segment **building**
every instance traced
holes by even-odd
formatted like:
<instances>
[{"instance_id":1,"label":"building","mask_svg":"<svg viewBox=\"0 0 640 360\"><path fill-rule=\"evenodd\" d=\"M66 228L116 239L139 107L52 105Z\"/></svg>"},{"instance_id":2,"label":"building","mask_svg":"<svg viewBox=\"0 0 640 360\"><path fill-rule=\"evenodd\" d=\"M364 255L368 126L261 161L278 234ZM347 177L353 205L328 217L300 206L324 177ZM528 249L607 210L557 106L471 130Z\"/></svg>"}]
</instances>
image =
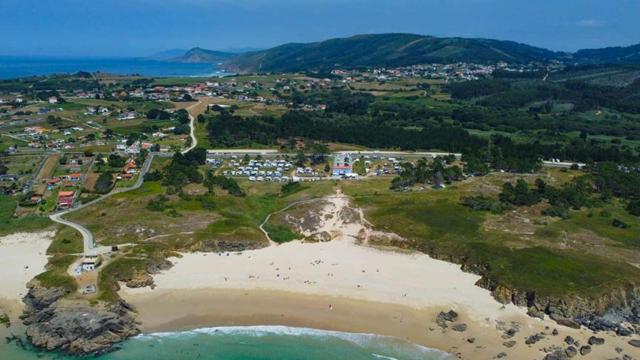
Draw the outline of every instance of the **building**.
<instances>
[{"instance_id":1,"label":"building","mask_svg":"<svg viewBox=\"0 0 640 360\"><path fill-rule=\"evenodd\" d=\"M131 120L136 118L137 117L137 113L132 111L125 111L127 112L122 112L122 113L118 115L117 119L122 121L123 120Z\"/></svg>"},{"instance_id":2,"label":"building","mask_svg":"<svg viewBox=\"0 0 640 360\"><path fill-rule=\"evenodd\" d=\"M332 177L347 177L352 175L352 167L353 159L350 154L344 153L339 153L334 156L334 161L332 173Z\"/></svg>"},{"instance_id":3,"label":"building","mask_svg":"<svg viewBox=\"0 0 640 360\"><path fill-rule=\"evenodd\" d=\"M60 191L58 194L57 204L57 208L60 209L68 209L72 207L73 207L74 200L75 196L75 191Z\"/></svg>"},{"instance_id":4,"label":"building","mask_svg":"<svg viewBox=\"0 0 640 360\"><path fill-rule=\"evenodd\" d=\"M123 174L135 174L137 171L137 167L135 159L129 159L125 164L122 171Z\"/></svg>"},{"instance_id":5,"label":"building","mask_svg":"<svg viewBox=\"0 0 640 360\"><path fill-rule=\"evenodd\" d=\"M82 271L87 272L94 271L101 263L101 258L98 256L87 256L82 260L81 267Z\"/></svg>"},{"instance_id":6,"label":"building","mask_svg":"<svg viewBox=\"0 0 640 360\"><path fill-rule=\"evenodd\" d=\"M68 181L74 182L78 182L81 180L82 176L82 174L80 173L73 173L71 174L63 175L63 178Z\"/></svg>"}]
</instances>

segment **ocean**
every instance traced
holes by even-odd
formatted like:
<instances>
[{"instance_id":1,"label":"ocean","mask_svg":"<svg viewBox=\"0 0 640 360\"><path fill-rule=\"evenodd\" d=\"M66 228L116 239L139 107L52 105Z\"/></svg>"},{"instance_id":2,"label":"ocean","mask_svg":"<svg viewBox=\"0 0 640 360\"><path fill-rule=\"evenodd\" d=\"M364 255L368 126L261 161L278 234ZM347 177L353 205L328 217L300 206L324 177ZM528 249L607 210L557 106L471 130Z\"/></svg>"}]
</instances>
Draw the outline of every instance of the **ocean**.
<instances>
[{"instance_id":1,"label":"ocean","mask_svg":"<svg viewBox=\"0 0 640 360\"><path fill-rule=\"evenodd\" d=\"M67 74L75 73L79 71L94 72L100 72L123 75L137 74L152 77L176 77L223 76L229 74L220 70L218 66L214 64L190 63L182 63L140 58L86 58L64 57L24 57L0 56L0 79L8 79L38 75L46 75L62 73Z\"/></svg>"},{"instance_id":2,"label":"ocean","mask_svg":"<svg viewBox=\"0 0 640 360\"><path fill-rule=\"evenodd\" d=\"M250 326L248 327L228 327L206 328L187 331L145 334L126 341L119 350L99 357L100 360L139 360L143 359L166 360L200 359L205 360L330 360L337 359L360 360L450 360L455 358L445 353L413 344L394 338L368 334L358 334L279 326ZM70 360L79 358L43 352L11 342L0 344L0 359L23 360ZM0 334L7 337L6 330L1 330Z\"/></svg>"}]
</instances>

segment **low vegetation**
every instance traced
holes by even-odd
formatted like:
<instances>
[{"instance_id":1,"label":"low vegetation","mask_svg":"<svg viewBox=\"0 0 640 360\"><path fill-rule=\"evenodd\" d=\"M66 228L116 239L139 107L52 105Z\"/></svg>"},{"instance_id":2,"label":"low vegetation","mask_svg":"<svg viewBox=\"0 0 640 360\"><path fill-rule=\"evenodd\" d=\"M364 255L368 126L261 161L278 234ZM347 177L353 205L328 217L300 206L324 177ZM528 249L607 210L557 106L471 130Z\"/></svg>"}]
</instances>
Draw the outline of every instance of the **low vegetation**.
<instances>
[{"instance_id":1,"label":"low vegetation","mask_svg":"<svg viewBox=\"0 0 640 360\"><path fill-rule=\"evenodd\" d=\"M377 180L344 185L345 192L353 197L355 204L364 208L367 218L378 228L394 232L415 242L415 248L429 254L463 264L469 269L476 269L493 282L512 288L535 292L539 295L577 295L597 297L616 287L636 283L640 275L640 270L621 262L617 246L633 246L631 229L611 226L612 218L593 221L584 210L575 213L570 220L545 220L543 215L532 216L522 226L533 227L535 234L519 235L518 223L508 219L512 211L504 212L505 203L490 195L476 195L479 189L485 192L489 181L495 183L493 174L486 179L478 178L473 181L439 190L396 192L386 189L388 182ZM527 195L523 197L521 191L515 190L518 195L509 199L525 207L532 202L530 192L538 192L527 187ZM572 238L571 246L557 246L562 234L561 229L570 230L571 234L583 234ZM590 237L608 249L595 254L584 234L594 234ZM620 217L620 209L614 213L626 222L630 220L630 215ZM499 185L495 184L491 193L501 192ZM635 220L632 226L640 226L640 221ZM520 182L515 188L523 189L524 185ZM503 228L488 224L505 224ZM594 239L608 239L609 243ZM612 208L608 206L601 211Z\"/></svg>"},{"instance_id":2,"label":"low vegetation","mask_svg":"<svg viewBox=\"0 0 640 360\"><path fill-rule=\"evenodd\" d=\"M77 283L67 272L68 267L76 260L76 257L71 255L55 255L50 257L48 262L46 271L36 276L35 279L44 287L50 288L55 287L62 287L72 292L77 290Z\"/></svg>"},{"instance_id":3,"label":"low vegetation","mask_svg":"<svg viewBox=\"0 0 640 360\"><path fill-rule=\"evenodd\" d=\"M48 218L39 216L24 216L18 217L14 216L18 202L12 197L4 195L0 195L0 236L16 232L24 232L39 231L45 229L53 223Z\"/></svg>"}]
</instances>

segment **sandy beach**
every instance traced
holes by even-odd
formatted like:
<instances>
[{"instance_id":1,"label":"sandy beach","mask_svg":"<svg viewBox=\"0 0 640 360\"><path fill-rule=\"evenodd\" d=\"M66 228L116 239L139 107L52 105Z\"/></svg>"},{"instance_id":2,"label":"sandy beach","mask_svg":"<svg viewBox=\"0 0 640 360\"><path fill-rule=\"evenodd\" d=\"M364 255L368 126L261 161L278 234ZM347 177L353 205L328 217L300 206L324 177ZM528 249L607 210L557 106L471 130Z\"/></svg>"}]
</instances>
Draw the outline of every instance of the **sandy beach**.
<instances>
[{"instance_id":1,"label":"sandy beach","mask_svg":"<svg viewBox=\"0 0 640 360\"><path fill-rule=\"evenodd\" d=\"M2 282L0 288L0 311L7 313L10 317L14 318L20 313L22 306L21 298L26 294L27 290L25 285L38 274L44 271L47 260L46 251L50 244L55 233L51 231L44 232L24 233L16 233L0 237L0 264L2 264Z\"/></svg>"},{"instance_id":2,"label":"sandy beach","mask_svg":"<svg viewBox=\"0 0 640 360\"><path fill-rule=\"evenodd\" d=\"M549 320L543 321L526 316L525 309L510 305L504 306L493 299L488 291L474 285L480 277L460 271L459 266L430 258L424 254L358 245L356 238L368 229L365 221L346 221L337 215L349 204L344 195L331 196L323 210L323 222L308 232L329 231L334 239L330 242L308 243L296 241L259 250L220 254L190 253L170 260L176 265L170 270L155 276L156 288L129 289L122 287L121 295L138 309L143 330L147 332L189 329L212 326L243 325L284 325L352 332L374 333L402 338L418 344L446 351L466 359L491 359L501 353L513 359L541 359L544 355L543 349L564 348L563 340L568 334L584 345L592 332L585 329L578 330L562 327ZM606 339L606 345L595 346L585 359L613 358L617 356L616 346L633 355L626 339L610 334L599 334ZM451 309L457 311L460 317L443 328L436 324L437 313ZM524 344L527 337L544 332L544 338L532 345ZM453 325L466 324L466 330L454 331ZM504 334L508 329L517 329L512 338ZM516 342L509 347L502 343Z\"/></svg>"}]
</instances>

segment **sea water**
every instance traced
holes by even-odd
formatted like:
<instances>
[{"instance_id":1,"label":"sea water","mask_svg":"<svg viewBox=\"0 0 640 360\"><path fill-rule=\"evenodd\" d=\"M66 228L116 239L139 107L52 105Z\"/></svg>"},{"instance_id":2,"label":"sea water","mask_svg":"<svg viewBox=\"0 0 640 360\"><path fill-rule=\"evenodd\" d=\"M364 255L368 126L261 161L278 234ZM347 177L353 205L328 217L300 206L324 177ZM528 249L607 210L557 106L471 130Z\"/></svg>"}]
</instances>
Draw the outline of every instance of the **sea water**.
<instances>
[{"instance_id":1,"label":"sea water","mask_svg":"<svg viewBox=\"0 0 640 360\"><path fill-rule=\"evenodd\" d=\"M40 75L61 74L72 74L80 71L91 72L99 72L122 75L131 75L136 74L144 76L167 77L178 77L221 76L228 75L215 64L199 63L185 63L139 58L97 58L55 57L26 57L0 56L0 79L7 79Z\"/></svg>"},{"instance_id":2,"label":"sea water","mask_svg":"<svg viewBox=\"0 0 640 360\"><path fill-rule=\"evenodd\" d=\"M278 326L251 326L247 327L226 327L206 328L187 331L143 334L124 342L117 351L97 357L101 360L138 360L142 359L165 360L200 359L205 360L326 360L338 359L359 360L418 360L455 359L451 355L394 338L368 334L360 334ZM14 342L0 345L0 359L25 360L46 359L71 360L76 358L43 352L24 345L20 346Z\"/></svg>"}]
</instances>

